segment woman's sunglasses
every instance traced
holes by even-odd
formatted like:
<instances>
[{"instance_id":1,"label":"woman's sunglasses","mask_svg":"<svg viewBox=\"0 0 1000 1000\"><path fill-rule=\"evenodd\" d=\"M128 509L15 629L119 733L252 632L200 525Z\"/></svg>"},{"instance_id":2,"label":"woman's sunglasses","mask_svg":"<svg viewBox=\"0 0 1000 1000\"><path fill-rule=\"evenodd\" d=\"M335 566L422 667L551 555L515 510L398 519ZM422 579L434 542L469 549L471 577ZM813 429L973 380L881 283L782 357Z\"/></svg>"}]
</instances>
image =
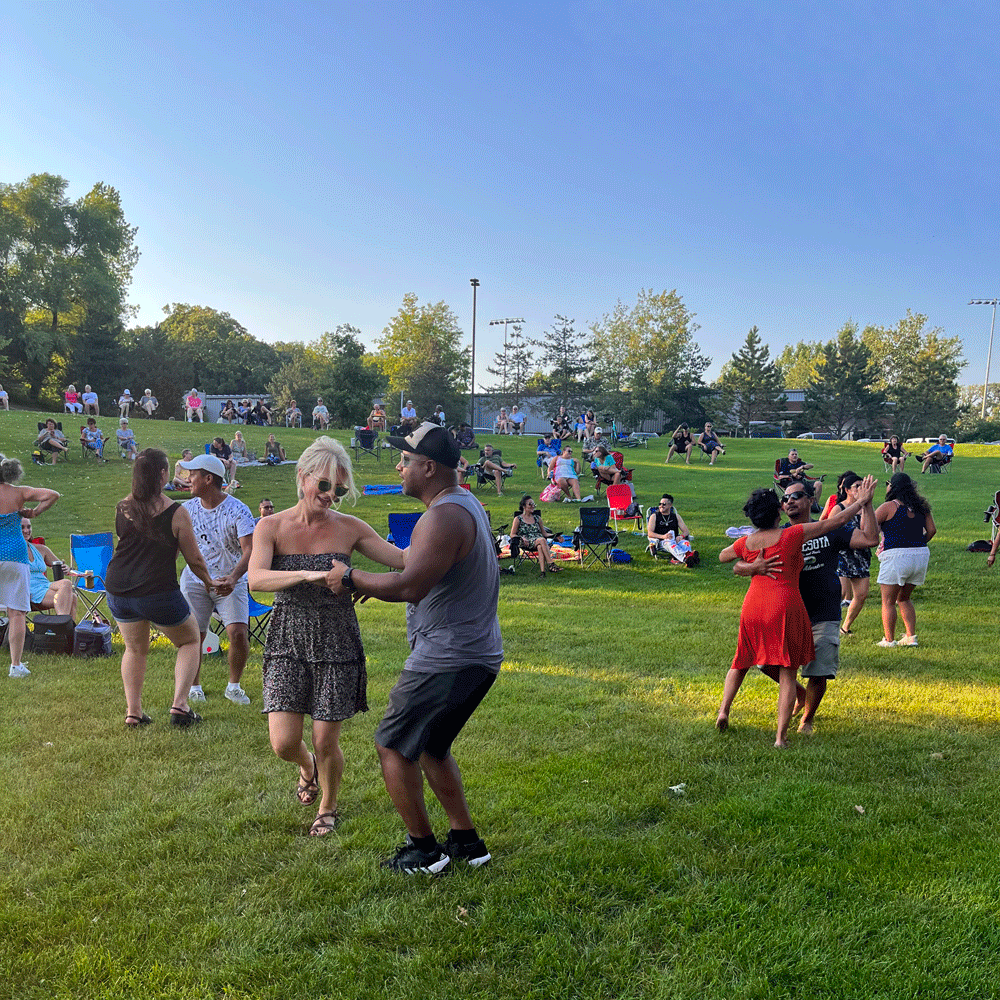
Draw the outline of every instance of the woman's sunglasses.
<instances>
[{"instance_id":1,"label":"woman's sunglasses","mask_svg":"<svg viewBox=\"0 0 1000 1000\"><path fill-rule=\"evenodd\" d=\"M320 479L314 476L317 480L317 484L319 492L326 493L333 491L335 496L339 498L345 496L349 491L348 487L338 484L334 490L333 483L327 479Z\"/></svg>"}]
</instances>

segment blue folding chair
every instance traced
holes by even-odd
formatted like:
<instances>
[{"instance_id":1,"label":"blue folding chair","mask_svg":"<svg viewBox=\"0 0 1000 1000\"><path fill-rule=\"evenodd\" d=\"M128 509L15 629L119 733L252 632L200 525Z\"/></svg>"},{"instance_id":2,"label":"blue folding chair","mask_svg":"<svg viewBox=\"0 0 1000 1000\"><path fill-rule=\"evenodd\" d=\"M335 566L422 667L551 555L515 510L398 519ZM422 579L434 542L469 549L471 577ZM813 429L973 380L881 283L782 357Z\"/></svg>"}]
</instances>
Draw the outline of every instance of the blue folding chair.
<instances>
[{"instance_id":1,"label":"blue folding chair","mask_svg":"<svg viewBox=\"0 0 1000 1000\"><path fill-rule=\"evenodd\" d=\"M390 513L388 517L389 533L386 540L394 544L397 548L404 549L409 546L413 529L423 512L407 512L405 513Z\"/></svg>"},{"instance_id":2,"label":"blue folding chair","mask_svg":"<svg viewBox=\"0 0 1000 1000\"><path fill-rule=\"evenodd\" d=\"M250 639L256 639L262 646L265 644L268 626L273 607L261 603L255 599L252 592L249 596L249 618L248 627ZM209 627L209 630L220 636L225 635L225 627L217 616L213 614Z\"/></svg>"},{"instance_id":3,"label":"blue folding chair","mask_svg":"<svg viewBox=\"0 0 1000 1000\"><path fill-rule=\"evenodd\" d=\"M92 574L92 586L87 586L91 581L90 577L77 577L75 587L79 598L87 609L84 617L88 617L95 613L106 597L106 588L105 579L108 567L113 554L113 541L111 532L83 535L71 535L71 564L78 573ZM111 612L106 609L109 619Z\"/></svg>"}]
</instances>

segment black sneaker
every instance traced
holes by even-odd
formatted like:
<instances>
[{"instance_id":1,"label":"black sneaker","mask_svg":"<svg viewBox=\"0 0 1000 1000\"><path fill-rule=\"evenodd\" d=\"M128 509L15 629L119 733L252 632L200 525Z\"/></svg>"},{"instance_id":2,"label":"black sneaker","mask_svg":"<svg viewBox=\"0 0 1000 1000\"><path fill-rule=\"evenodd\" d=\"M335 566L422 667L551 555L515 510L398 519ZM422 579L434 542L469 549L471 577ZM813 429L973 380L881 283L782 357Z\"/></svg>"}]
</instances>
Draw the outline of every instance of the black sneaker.
<instances>
[{"instance_id":1,"label":"black sneaker","mask_svg":"<svg viewBox=\"0 0 1000 1000\"><path fill-rule=\"evenodd\" d=\"M381 867L408 874L414 874L421 873L435 875L442 873L449 863L450 859L449 855L442 850L441 845L436 843L434 848L430 851L423 851L413 844L408 834L406 842L398 848L395 855L381 862Z\"/></svg>"},{"instance_id":2,"label":"black sneaker","mask_svg":"<svg viewBox=\"0 0 1000 1000\"><path fill-rule=\"evenodd\" d=\"M483 840L479 839L471 843L461 844L455 841L450 833L443 847L445 853L457 862L463 859L470 866L476 868L484 866L491 860L491 856Z\"/></svg>"}]
</instances>

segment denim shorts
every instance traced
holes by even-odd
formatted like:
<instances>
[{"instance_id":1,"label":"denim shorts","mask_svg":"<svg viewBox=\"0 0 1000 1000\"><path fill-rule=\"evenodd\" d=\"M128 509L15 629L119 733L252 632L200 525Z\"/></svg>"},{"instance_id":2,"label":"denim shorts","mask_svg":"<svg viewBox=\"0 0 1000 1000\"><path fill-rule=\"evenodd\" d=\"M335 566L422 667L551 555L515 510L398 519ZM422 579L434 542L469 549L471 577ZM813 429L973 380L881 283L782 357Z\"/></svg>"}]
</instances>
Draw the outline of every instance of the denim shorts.
<instances>
[{"instance_id":1,"label":"denim shorts","mask_svg":"<svg viewBox=\"0 0 1000 1000\"><path fill-rule=\"evenodd\" d=\"M191 614L189 606L179 588L178 589L151 595L136 597L116 596L108 593L106 597L108 606L116 621L128 623L146 621L156 626L165 627L172 627L183 623Z\"/></svg>"}]
</instances>

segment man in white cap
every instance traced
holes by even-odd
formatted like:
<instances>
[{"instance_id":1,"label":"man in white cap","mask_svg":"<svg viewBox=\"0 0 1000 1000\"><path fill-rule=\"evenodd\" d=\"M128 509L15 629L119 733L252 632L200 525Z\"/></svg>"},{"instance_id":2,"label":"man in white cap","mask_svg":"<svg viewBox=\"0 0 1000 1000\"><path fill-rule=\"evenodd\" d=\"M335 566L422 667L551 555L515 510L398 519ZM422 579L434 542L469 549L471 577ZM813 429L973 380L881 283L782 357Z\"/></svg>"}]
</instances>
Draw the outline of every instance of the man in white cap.
<instances>
[{"instance_id":1,"label":"man in white cap","mask_svg":"<svg viewBox=\"0 0 1000 1000\"><path fill-rule=\"evenodd\" d=\"M183 504L190 516L199 548L217 584L211 593L186 566L180 581L181 589L196 619L204 642L212 614L216 613L225 627L229 642L228 658L229 680L225 693L226 698L236 704L246 705L251 702L240 683L249 653L249 600L247 569L251 554L255 521L249 507L224 490L225 468L218 456L203 454L179 464L189 472L192 498ZM189 701L206 701L199 670L189 695Z\"/></svg>"},{"instance_id":2,"label":"man in white cap","mask_svg":"<svg viewBox=\"0 0 1000 1000\"><path fill-rule=\"evenodd\" d=\"M402 407L401 412L400 432L403 434L411 433L418 426L417 413L412 400L407 400L405 406Z\"/></svg>"},{"instance_id":3,"label":"man in white cap","mask_svg":"<svg viewBox=\"0 0 1000 1000\"><path fill-rule=\"evenodd\" d=\"M318 397L316 405L313 409L312 413L313 421L313 428L315 429L318 423L321 430L327 430L329 422L329 412L323 401L322 397Z\"/></svg>"}]
</instances>

